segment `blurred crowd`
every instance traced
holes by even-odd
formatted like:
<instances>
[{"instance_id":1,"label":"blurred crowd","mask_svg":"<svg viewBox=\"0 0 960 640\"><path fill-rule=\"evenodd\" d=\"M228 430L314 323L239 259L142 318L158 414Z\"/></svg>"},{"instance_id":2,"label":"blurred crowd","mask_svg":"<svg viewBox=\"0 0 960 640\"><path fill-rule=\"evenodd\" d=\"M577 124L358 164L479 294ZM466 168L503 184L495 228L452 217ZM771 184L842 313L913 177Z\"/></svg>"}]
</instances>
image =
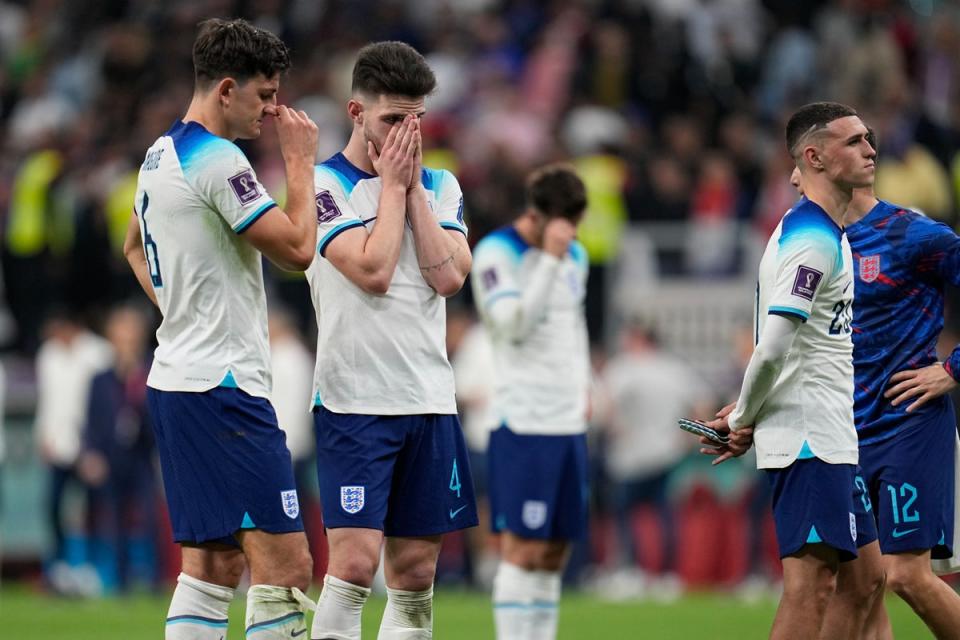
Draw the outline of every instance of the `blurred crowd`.
<instances>
[{"instance_id":1,"label":"blurred crowd","mask_svg":"<svg viewBox=\"0 0 960 640\"><path fill-rule=\"evenodd\" d=\"M698 548L711 549L709 535L679 524L717 517L718 504L732 505L730 539L745 541L738 567L714 567L708 581L762 573L765 524L755 524L766 498L745 465L712 477L709 497L681 478L699 477L690 442L672 427L672 417L705 412L739 384L739 364L731 361L729 389L669 355L643 321L612 322L608 272L624 258L624 238L638 230L652 237L651 277L712 280L754 271L743 237L766 237L797 196L787 180L793 165L782 139L784 119L799 104L824 98L856 107L879 137L877 195L955 226L960 198L960 8L947 0L417 0L92 0L82 3L0 0L0 346L36 365L37 441L50 474L51 560L65 557L56 511L64 488L74 481L89 490L89 523L120 548L132 522L146 532L163 531L143 497L159 495L151 448L140 395L155 313L127 305L143 298L120 252L144 150L183 113L192 91L191 50L197 22L209 16L242 16L281 35L291 48L294 68L281 82L280 100L307 111L320 127L319 160L339 151L350 133L345 112L353 53L368 40L401 39L423 51L440 81L423 123L426 165L453 170L462 184L472 243L513 218L523 204L522 176L545 161L572 160L588 187L589 213L579 233L592 263L587 308L600 385L595 405L598 526L580 564L632 569L645 563L667 577L711 567L710 552L695 562L678 558L670 542L705 535ZM304 278L268 268L268 290L277 313L270 334L287 340L277 389L290 396L311 370L312 312ZM456 366L464 423L480 466L485 439L483 404L483 339L468 313L469 299L451 300L451 354L474 354ZM284 172L274 132L268 125L260 139L241 143L268 190L282 201ZM294 435L300 411L282 418L302 482L311 483L310 437ZM481 537L464 541L461 571L481 573L485 544ZM123 584L128 559L120 554L112 560ZM54 445L45 440L48 424L63 432ZM71 398L45 392L77 384ZM631 516L639 504L649 506L649 518Z\"/></svg>"}]
</instances>

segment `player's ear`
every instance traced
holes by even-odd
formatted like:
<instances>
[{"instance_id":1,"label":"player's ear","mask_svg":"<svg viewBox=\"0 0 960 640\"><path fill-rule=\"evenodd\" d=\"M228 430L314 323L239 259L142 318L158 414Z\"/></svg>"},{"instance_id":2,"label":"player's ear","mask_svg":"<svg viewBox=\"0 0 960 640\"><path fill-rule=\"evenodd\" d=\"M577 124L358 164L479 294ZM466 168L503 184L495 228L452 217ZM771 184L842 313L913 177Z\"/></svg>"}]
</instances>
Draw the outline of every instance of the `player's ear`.
<instances>
[{"instance_id":1,"label":"player's ear","mask_svg":"<svg viewBox=\"0 0 960 640\"><path fill-rule=\"evenodd\" d=\"M362 103L358 99L351 98L347 104L347 111L351 121L358 125L363 125L364 108Z\"/></svg>"},{"instance_id":2,"label":"player's ear","mask_svg":"<svg viewBox=\"0 0 960 640\"><path fill-rule=\"evenodd\" d=\"M820 149L813 145L808 145L803 152L805 160L810 167L817 170L823 170L824 166Z\"/></svg>"},{"instance_id":3,"label":"player's ear","mask_svg":"<svg viewBox=\"0 0 960 640\"><path fill-rule=\"evenodd\" d=\"M228 77L219 80L216 86L216 91L221 104L228 107L230 102L238 85L235 79Z\"/></svg>"}]
</instances>

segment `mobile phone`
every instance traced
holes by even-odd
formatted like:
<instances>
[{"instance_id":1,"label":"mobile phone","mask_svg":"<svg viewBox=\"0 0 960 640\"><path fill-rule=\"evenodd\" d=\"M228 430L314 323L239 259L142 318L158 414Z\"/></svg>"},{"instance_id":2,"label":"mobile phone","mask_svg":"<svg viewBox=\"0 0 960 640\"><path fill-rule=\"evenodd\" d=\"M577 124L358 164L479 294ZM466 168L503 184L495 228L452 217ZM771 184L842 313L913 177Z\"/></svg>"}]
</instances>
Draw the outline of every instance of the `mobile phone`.
<instances>
[{"instance_id":1,"label":"mobile phone","mask_svg":"<svg viewBox=\"0 0 960 640\"><path fill-rule=\"evenodd\" d=\"M721 434L713 428L706 426L703 422L682 418L677 421L680 428L695 435L705 437L714 442L723 445L729 443L729 437L725 434Z\"/></svg>"}]
</instances>

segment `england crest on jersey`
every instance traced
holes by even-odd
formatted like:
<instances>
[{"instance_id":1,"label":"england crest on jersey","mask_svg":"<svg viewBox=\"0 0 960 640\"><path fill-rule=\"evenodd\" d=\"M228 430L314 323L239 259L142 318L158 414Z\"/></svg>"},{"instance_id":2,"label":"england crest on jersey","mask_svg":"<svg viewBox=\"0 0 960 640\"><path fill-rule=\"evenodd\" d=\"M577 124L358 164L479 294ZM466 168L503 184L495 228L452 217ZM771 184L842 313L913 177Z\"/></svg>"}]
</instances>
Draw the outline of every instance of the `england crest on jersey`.
<instances>
[{"instance_id":1,"label":"england crest on jersey","mask_svg":"<svg viewBox=\"0 0 960 640\"><path fill-rule=\"evenodd\" d=\"M870 256L861 256L859 259L859 272L860 278L863 282L868 283L875 281L880 275L880 255L872 255Z\"/></svg>"},{"instance_id":2,"label":"england crest on jersey","mask_svg":"<svg viewBox=\"0 0 960 640\"><path fill-rule=\"evenodd\" d=\"M362 510L365 502L365 491L363 486L341 486L341 505L344 511L349 514L354 514Z\"/></svg>"},{"instance_id":3,"label":"england crest on jersey","mask_svg":"<svg viewBox=\"0 0 960 640\"><path fill-rule=\"evenodd\" d=\"M546 523L547 509L547 505L544 501L536 500L528 500L523 503L522 510L522 521L525 527L532 530L541 528Z\"/></svg>"},{"instance_id":4,"label":"england crest on jersey","mask_svg":"<svg viewBox=\"0 0 960 640\"><path fill-rule=\"evenodd\" d=\"M284 511L284 512L289 518L294 519L299 515L299 508L298 495L296 490L281 491L281 499Z\"/></svg>"}]
</instances>

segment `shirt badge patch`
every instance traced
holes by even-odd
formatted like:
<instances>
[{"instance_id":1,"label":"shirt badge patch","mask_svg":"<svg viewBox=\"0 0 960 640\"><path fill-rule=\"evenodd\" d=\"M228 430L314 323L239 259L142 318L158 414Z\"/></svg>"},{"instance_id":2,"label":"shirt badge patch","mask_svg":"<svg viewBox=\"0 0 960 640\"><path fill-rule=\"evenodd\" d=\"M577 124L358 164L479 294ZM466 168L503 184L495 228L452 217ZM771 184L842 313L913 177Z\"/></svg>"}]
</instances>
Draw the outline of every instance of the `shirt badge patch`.
<instances>
[{"instance_id":1,"label":"shirt badge patch","mask_svg":"<svg viewBox=\"0 0 960 640\"><path fill-rule=\"evenodd\" d=\"M365 490L364 486L341 486L341 505L344 511L349 514L355 514L363 509L365 502Z\"/></svg>"},{"instance_id":2,"label":"shirt badge patch","mask_svg":"<svg viewBox=\"0 0 960 640\"><path fill-rule=\"evenodd\" d=\"M250 168L245 170L229 178L228 181L234 193L242 205L246 205L254 201L261 195L259 189L258 184Z\"/></svg>"},{"instance_id":3,"label":"shirt badge patch","mask_svg":"<svg viewBox=\"0 0 960 640\"><path fill-rule=\"evenodd\" d=\"M874 282L880 275L880 255L872 255L870 256L861 256L859 259L859 271L860 279L866 283Z\"/></svg>"},{"instance_id":4,"label":"shirt badge patch","mask_svg":"<svg viewBox=\"0 0 960 640\"><path fill-rule=\"evenodd\" d=\"M315 197L317 212L317 219L319 225L328 222L342 215L333 197L329 191L320 191Z\"/></svg>"},{"instance_id":5,"label":"shirt badge patch","mask_svg":"<svg viewBox=\"0 0 960 640\"><path fill-rule=\"evenodd\" d=\"M284 511L284 512L289 518L294 519L299 515L300 510L299 508L298 495L296 490L281 491L281 499Z\"/></svg>"},{"instance_id":6,"label":"shirt badge patch","mask_svg":"<svg viewBox=\"0 0 960 640\"><path fill-rule=\"evenodd\" d=\"M547 511L547 506L546 502L538 500L526 500L522 506L522 521L525 527L529 529L534 530L541 528L546 523Z\"/></svg>"},{"instance_id":7,"label":"shirt badge patch","mask_svg":"<svg viewBox=\"0 0 960 640\"><path fill-rule=\"evenodd\" d=\"M485 289L492 289L498 284L498 277L495 268L491 267L491 268L484 270L481 275L482 283Z\"/></svg>"},{"instance_id":8,"label":"shirt badge patch","mask_svg":"<svg viewBox=\"0 0 960 640\"><path fill-rule=\"evenodd\" d=\"M798 268L792 291L793 295L812 301L817 287L821 280L823 275L820 271L801 265Z\"/></svg>"}]
</instances>

